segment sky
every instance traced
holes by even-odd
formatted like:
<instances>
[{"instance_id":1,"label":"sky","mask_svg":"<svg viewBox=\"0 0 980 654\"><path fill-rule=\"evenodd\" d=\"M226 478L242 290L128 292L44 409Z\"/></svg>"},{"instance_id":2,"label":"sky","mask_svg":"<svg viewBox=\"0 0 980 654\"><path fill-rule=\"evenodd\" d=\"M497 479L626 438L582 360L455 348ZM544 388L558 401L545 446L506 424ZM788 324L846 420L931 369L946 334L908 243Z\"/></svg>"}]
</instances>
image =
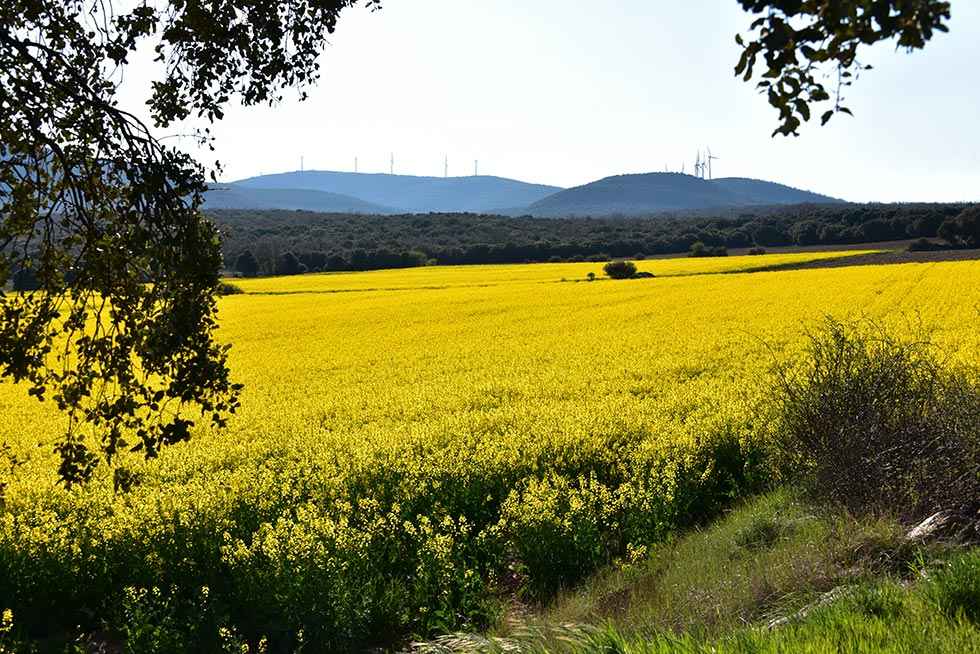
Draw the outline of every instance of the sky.
<instances>
[{"instance_id":1,"label":"sky","mask_svg":"<svg viewBox=\"0 0 980 654\"><path fill-rule=\"evenodd\" d=\"M278 107L231 107L214 131L225 180L300 169L333 170L352 171L357 156L359 172L388 172L393 152L396 174L441 175L448 154L450 176L473 174L476 159L480 173L568 187L616 174L692 169L698 149L709 147L716 156L714 175L765 179L854 201L980 201L980 1L954 0L950 34L938 34L925 50L909 54L885 43L866 50L862 60L873 65L846 94L855 117L836 116L827 127L808 123L799 138L771 137L778 115L755 89L732 75L739 52L733 37L752 21L735 0L573 2L556 0L385 0L383 10L346 9L322 58L322 78L303 103L291 92Z\"/></svg>"}]
</instances>

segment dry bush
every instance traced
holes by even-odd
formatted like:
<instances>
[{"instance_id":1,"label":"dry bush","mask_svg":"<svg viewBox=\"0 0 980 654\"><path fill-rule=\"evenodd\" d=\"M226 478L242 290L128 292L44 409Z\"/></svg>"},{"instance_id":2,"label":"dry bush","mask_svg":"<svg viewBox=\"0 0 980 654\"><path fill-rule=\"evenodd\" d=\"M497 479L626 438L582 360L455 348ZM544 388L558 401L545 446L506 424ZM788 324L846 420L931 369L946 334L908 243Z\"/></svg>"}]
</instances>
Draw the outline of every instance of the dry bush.
<instances>
[{"instance_id":1,"label":"dry bush","mask_svg":"<svg viewBox=\"0 0 980 654\"><path fill-rule=\"evenodd\" d=\"M877 324L867 321L844 323L828 318L819 330L811 333L803 359L780 370L778 390L781 450L796 471L804 475L812 492L858 513L889 513L909 519L921 518L936 510L971 506L980 496L980 390L975 373L950 365L928 334L913 339L899 338Z\"/></svg>"}]
</instances>

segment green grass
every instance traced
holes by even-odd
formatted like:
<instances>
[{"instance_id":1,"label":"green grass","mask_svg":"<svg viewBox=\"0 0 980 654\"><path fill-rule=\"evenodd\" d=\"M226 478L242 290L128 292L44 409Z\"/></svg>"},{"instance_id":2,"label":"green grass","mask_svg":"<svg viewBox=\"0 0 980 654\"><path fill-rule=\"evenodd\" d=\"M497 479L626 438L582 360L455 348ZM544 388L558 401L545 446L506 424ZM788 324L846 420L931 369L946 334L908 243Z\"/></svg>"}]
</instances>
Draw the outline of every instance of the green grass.
<instances>
[{"instance_id":1,"label":"green grass","mask_svg":"<svg viewBox=\"0 0 980 654\"><path fill-rule=\"evenodd\" d=\"M491 636L457 635L419 649L432 652L565 652L571 653L740 652L980 652L980 550L962 551L942 546L916 546L906 542L899 524L885 519L855 519L839 512L816 508L789 491L781 491L753 500L710 527L657 547L640 563L624 564L595 576L581 588L563 594L550 606L501 624ZM785 617L777 627L768 624Z\"/></svg>"},{"instance_id":2,"label":"green grass","mask_svg":"<svg viewBox=\"0 0 980 654\"><path fill-rule=\"evenodd\" d=\"M821 594L843 584L855 583L886 568L903 572L913 553L902 544L902 531L895 523L884 520L859 522L842 515L821 512L785 490L751 501L711 527L655 548L643 563L610 571L575 592L563 594L541 617L555 623L611 623L628 628L648 628L710 635L796 610Z\"/></svg>"}]
</instances>

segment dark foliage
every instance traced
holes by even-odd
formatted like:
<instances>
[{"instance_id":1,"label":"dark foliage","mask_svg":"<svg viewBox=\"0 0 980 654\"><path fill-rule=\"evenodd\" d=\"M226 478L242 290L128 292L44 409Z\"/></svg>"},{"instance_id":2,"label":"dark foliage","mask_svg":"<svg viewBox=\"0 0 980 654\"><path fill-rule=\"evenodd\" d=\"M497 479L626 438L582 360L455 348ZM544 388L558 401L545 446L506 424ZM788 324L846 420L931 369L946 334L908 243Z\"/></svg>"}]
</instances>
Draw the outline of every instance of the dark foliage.
<instances>
[{"instance_id":1,"label":"dark foliage","mask_svg":"<svg viewBox=\"0 0 980 654\"><path fill-rule=\"evenodd\" d=\"M300 262L296 255L291 252L286 252L278 258L276 269L276 274L281 275L295 275L307 271L306 266Z\"/></svg>"},{"instance_id":2,"label":"dark foliage","mask_svg":"<svg viewBox=\"0 0 980 654\"><path fill-rule=\"evenodd\" d=\"M235 269L243 275L246 276L253 276L259 273L259 264L257 260L250 250L245 250L235 259Z\"/></svg>"},{"instance_id":3,"label":"dark foliage","mask_svg":"<svg viewBox=\"0 0 980 654\"><path fill-rule=\"evenodd\" d=\"M224 261L246 275L237 260L248 251L256 261L258 274L275 275L280 255L290 251L311 271L341 271L420 266L433 260L442 265L509 263L536 261L608 261L612 258L627 258L688 252L696 241L713 248L758 248L792 245L834 245L935 236L940 225L962 213L967 204L911 204L907 205L801 205L778 208L727 211L721 214L665 215L654 218L578 218L546 219L463 214L372 216L280 211L217 211L210 214L223 230Z\"/></svg>"},{"instance_id":4,"label":"dark foliage","mask_svg":"<svg viewBox=\"0 0 980 654\"><path fill-rule=\"evenodd\" d=\"M637 274L637 270L636 266L633 262L625 260L618 260L606 263L603 269L606 275L612 279L628 279L632 278Z\"/></svg>"},{"instance_id":5,"label":"dark foliage","mask_svg":"<svg viewBox=\"0 0 980 654\"><path fill-rule=\"evenodd\" d=\"M948 249L948 246L930 240L925 238L919 238L909 244L907 248L909 252L917 252L938 251Z\"/></svg>"},{"instance_id":6,"label":"dark foliage","mask_svg":"<svg viewBox=\"0 0 980 654\"><path fill-rule=\"evenodd\" d=\"M744 49L734 72L746 81L752 80L759 57L763 58L765 70L757 87L778 111L780 124L773 134L796 135L802 123L810 120L814 105L828 103L820 121L825 124L837 113L852 113L843 103L843 89L850 86L859 73L871 68L860 64L859 49L879 42L895 40L897 47L910 51L923 48L937 31L947 32L946 22L950 19L950 2L942 0L784 0L739 0L744 9L762 16L751 23L749 40L737 35L736 42ZM830 91L824 81L828 76L832 81Z\"/></svg>"},{"instance_id":7,"label":"dark foliage","mask_svg":"<svg viewBox=\"0 0 980 654\"><path fill-rule=\"evenodd\" d=\"M697 241L690 247L690 255L693 257L721 257L728 256L728 250L724 245L712 246L706 246L702 241Z\"/></svg>"},{"instance_id":8,"label":"dark foliage","mask_svg":"<svg viewBox=\"0 0 980 654\"><path fill-rule=\"evenodd\" d=\"M954 246L970 248L980 248L980 206L974 206L966 209L955 218L944 221L938 229L938 236Z\"/></svg>"},{"instance_id":9,"label":"dark foliage","mask_svg":"<svg viewBox=\"0 0 980 654\"><path fill-rule=\"evenodd\" d=\"M187 121L211 123L222 118L224 105L236 96L246 105L276 101L284 88L314 82L318 73L317 56L342 9L357 0L328 0L312 3L299 0L215 0L206 4L179 0L118 6L98 0L9 0L0 4L0 290L10 282L18 293L0 293L0 376L25 383L32 395L53 401L67 416L67 431L55 448L61 456L60 478L67 486L89 479L100 459L114 466L117 489L133 482L118 456L128 450L153 458L163 446L186 440L198 418L220 427L238 404L238 387L229 380L225 347L214 340L221 252L215 227L199 210L206 187L204 168L182 151L164 146L153 131ZM159 68L147 103L153 127L121 108L117 92L131 57L150 43ZM208 129L194 131L201 146L212 142Z\"/></svg>"},{"instance_id":10,"label":"dark foliage","mask_svg":"<svg viewBox=\"0 0 980 654\"><path fill-rule=\"evenodd\" d=\"M805 358L797 366L781 370L779 391L780 431L785 456L795 470L804 474L814 493L859 513L888 513L918 519L940 509L969 507L980 495L980 387L976 374L950 367L926 335L913 341L896 338L878 326L865 322L847 324L828 319L821 329L810 335Z\"/></svg>"},{"instance_id":11,"label":"dark foliage","mask_svg":"<svg viewBox=\"0 0 980 654\"><path fill-rule=\"evenodd\" d=\"M218 285L215 295L222 296L242 294L245 292L240 287L231 283L223 282Z\"/></svg>"}]
</instances>

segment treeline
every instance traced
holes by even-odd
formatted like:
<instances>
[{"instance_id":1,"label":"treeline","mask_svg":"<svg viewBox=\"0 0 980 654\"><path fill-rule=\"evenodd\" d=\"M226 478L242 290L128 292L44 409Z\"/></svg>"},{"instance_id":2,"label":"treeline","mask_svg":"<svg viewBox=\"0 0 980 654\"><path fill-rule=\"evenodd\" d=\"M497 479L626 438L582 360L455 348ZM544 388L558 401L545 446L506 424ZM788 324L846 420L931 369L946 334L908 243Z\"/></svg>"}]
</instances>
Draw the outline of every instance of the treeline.
<instances>
[{"instance_id":1,"label":"treeline","mask_svg":"<svg viewBox=\"0 0 980 654\"><path fill-rule=\"evenodd\" d=\"M732 248L855 244L916 238L944 238L955 246L980 246L980 237L972 240L977 219L963 227L962 214L971 204L873 204L869 205L805 205L747 210L738 208L719 216L670 215L640 218L572 218L552 219L466 214L439 214L384 216L354 215L268 210L225 210L209 212L221 227L226 268L249 275L294 274L305 272L361 270L436 265L595 260L690 252L697 242L716 251Z\"/></svg>"}]
</instances>

